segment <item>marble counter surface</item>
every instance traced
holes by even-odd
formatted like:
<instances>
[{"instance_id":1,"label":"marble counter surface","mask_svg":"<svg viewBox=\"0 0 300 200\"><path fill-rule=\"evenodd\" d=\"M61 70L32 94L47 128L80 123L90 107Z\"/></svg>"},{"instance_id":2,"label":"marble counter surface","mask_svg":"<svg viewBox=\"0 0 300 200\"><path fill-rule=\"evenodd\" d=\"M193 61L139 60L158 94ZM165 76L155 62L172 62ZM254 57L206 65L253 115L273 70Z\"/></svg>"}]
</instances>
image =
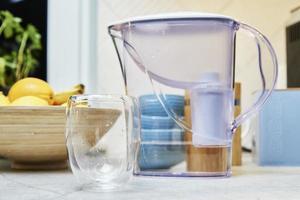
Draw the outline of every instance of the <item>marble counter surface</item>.
<instances>
[{"instance_id":1,"label":"marble counter surface","mask_svg":"<svg viewBox=\"0 0 300 200\"><path fill-rule=\"evenodd\" d=\"M232 200L236 199L243 200L273 200L277 199L294 200L300 200L300 167L259 167L251 162L247 154L243 167L234 167L233 171L234 175L230 178L183 178L179 179L171 178L156 178L134 177L125 190L116 192L105 192L99 193L82 191L70 171L41 171L37 172L17 171L9 169L9 164L5 161L0 161L0 200L63 200L93 200L110 199L117 200L124 199L137 200L160 199L158 200L169 199L208 200L213 199Z\"/></svg>"}]
</instances>

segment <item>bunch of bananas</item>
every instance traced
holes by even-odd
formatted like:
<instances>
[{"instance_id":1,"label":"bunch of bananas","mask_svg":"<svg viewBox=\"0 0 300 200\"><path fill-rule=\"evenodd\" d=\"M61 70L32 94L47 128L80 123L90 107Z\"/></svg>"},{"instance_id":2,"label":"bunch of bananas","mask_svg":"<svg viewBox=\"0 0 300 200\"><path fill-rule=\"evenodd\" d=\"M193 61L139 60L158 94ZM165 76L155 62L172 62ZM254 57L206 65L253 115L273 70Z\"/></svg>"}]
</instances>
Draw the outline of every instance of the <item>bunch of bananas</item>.
<instances>
[{"instance_id":1,"label":"bunch of bananas","mask_svg":"<svg viewBox=\"0 0 300 200\"><path fill-rule=\"evenodd\" d=\"M58 105L65 106L70 96L78 94L83 94L85 88L83 84L79 84L73 87L72 89L56 93L54 93L50 85L46 82L40 79L34 78L25 78L20 80L13 85L9 91L8 96L6 96L0 91L0 106L39 106Z\"/></svg>"},{"instance_id":2,"label":"bunch of bananas","mask_svg":"<svg viewBox=\"0 0 300 200\"><path fill-rule=\"evenodd\" d=\"M83 84L79 84L75 86L70 90L65 91L54 94L53 100L53 104L56 105L65 105L69 98L73 95L79 94L83 94L85 88Z\"/></svg>"}]
</instances>

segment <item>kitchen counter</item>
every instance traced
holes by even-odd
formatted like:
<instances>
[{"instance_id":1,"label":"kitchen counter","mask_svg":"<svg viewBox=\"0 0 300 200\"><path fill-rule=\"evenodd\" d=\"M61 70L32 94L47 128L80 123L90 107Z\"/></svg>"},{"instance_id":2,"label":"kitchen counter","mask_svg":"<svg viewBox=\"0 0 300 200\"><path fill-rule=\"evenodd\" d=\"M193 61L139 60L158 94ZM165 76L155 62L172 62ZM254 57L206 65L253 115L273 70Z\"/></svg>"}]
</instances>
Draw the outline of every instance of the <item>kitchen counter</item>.
<instances>
[{"instance_id":1,"label":"kitchen counter","mask_svg":"<svg viewBox=\"0 0 300 200\"><path fill-rule=\"evenodd\" d=\"M290 200L295 199L300 200L300 167L259 167L252 163L249 153L244 156L244 165L241 167L234 167L233 171L234 175L230 178L162 178L134 177L129 185L123 191L95 193L81 190L71 172L67 170L57 171L45 171L33 172L10 170L8 161L0 160L0 200L52 200L56 199L67 200L78 200L111 199L115 200L126 199L135 200L160 199L170 199L207 200L214 199L231 200L235 199L244 200L266 200L283 199Z\"/></svg>"}]
</instances>

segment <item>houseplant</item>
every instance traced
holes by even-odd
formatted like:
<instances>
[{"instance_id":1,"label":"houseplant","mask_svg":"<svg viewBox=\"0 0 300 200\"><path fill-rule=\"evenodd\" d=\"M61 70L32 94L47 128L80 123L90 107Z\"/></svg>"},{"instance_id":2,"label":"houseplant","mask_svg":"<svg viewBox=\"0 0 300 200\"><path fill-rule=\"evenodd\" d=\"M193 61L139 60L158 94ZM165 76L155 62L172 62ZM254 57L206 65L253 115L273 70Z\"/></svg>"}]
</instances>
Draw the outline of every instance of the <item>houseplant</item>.
<instances>
[{"instance_id":1,"label":"houseplant","mask_svg":"<svg viewBox=\"0 0 300 200\"><path fill-rule=\"evenodd\" d=\"M13 16L13 14L8 11L0 11L0 90L4 91L4 92L8 90L12 84L21 79L26 77L39 65L38 60L38 52L42 50L41 41L41 36L36 27L31 24L24 26L21 18Z\"/></svg>"}]
</instances>

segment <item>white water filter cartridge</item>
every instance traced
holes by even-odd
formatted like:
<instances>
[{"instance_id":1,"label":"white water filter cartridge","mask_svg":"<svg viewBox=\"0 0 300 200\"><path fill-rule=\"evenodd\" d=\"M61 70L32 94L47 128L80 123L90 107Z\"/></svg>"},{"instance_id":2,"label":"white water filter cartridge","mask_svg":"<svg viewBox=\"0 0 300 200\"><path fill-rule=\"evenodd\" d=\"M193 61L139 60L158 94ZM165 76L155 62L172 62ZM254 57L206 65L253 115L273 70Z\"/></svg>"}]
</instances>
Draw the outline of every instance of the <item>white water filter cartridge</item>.
<instances>
[{"instance_id":1,"label":"white water filter cartridge","mask_svg":"<svg viewBox=\"0 0 300 200\"><path fill-rule=\"evenodd\" d=\"M228 127L228 120L230 109L228 103L232 97L229 93L222 89L218 73L206 73L201 76L201 83L199 86L192 88L191 93L191 107L192 129L193 133L192 138L192 142L194 146L205 146L226 145L228 142L228 133L227 135Z\"/></svg>"}]
</instances>

